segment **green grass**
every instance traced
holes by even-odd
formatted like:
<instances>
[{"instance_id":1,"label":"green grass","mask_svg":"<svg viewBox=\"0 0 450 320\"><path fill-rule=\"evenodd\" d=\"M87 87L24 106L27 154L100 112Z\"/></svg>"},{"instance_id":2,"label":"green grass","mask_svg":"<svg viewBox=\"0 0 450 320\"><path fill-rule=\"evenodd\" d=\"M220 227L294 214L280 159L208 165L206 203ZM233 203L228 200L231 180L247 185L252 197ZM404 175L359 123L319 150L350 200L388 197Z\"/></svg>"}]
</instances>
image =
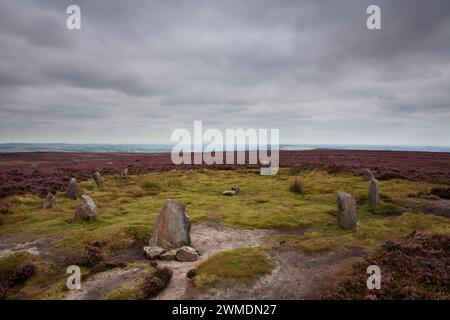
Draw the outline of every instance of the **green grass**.
<instances>
[{"instance_id":1,"label":"green grass","mask_svg":"<svg viewBox=\"0 0 450 320\"><path fill-rule=\"evenodd\" d=\"M98 216L93 222L73 222L73 215L79 204L78 200L67 199L63 193L58 193L56 208L49 210L42 210L43 199L32 195L14 196L2 200L2 216L4 223L0 228L0 239L13 238L17 244L47 236L54 238L53 247L60 254L81 254L86 244L98 240L106 243L105 252L107 256L117 250L147 243L157 216L167 199L176 199L187 205L189 215L194 225L207 220L213 220L232 227L269 229L280 228L305 228L305 233L278 233L269 238L275 242L274 249L283 246L309 252L333 250L355 245L371 250L388 240L397 238L414 230L433 233L450 233L450 219L443 217L413 213L407 210L399 216L383 216L388 212L399 209L395 201L420 192L427 192L433 187L438 185L425 182L414 182L397 179L379 182L382 204L379 208L370 208L367 204L368 184L359 177L346 174L329 174L319 171L301 171L297 176L302 182L302 193L292 193L289 189L293 178L287 169L281 169L277 176L260 176L256 170L219 171L211 170L197 170L197 175L189 176L182 171L159 172L130 177L122 186L118 177L104 176L106 188L102 189L97 188L93 179L80 183L80 190L93 198L98 207ZM28 297L43 298L59 298L64 289L66 276L64 270L56 270L50 263L42 263L37 275L28 281L24 289ZM356 232L343 230L330 222L337 217L336 191L344 191L353 195L358 201L358 227ZM242 192L239 196L223 197L222 192L234 185L239 185ZM217 281L205 274L204 279L205 283ZM249 260L243 264L250 268Z\"/></svg>"},{"instance_id":2,"label":"green grass","mask_svg":"<svg viewBox=\"0 0 450 320\"><path fill-rule=\"evenodd\" d=\"M4 225L0 227L0 237L12 235L23 240L33 239L44 236L55 236L57 240L55 244L58 249L81 252L86 244L95 240L103 240L111 250L126 248L135 242L144 243L148 240L156 218L167 199L176 199L187 205L190 217L194 224L209 220L214 220L229 226L244 228L290 228L302 226L313 229L325 238L331 234L335 235L337 240L349 238L347 242L361 243L359 234L341 230L336 226L327 224L337 214L336 191L350 192L357 199L367 199L368 184L359 177L343 174L332 175L317 171L301 172L298 178L302 180L303 194L290 193L289 188L292 178L287 170L280 170L279 175L268 177L260 176L253 170L235 171L200 171L194 176L187 176L179 171L146 174L141 176L130 176L125 185L121 186L118 177L104 176L106 188L102 189L97 188L93 179L80 183L80 189L93 197L98 207L98 218L91 222L73 222L73 214L80 201L65 198L64 193L58 193L56 208L44 211L41 207L43 199L31 195L10 197L5 201L8 205L9 214L3 215ZM450 232L448 219L429 215L411 214L404 214L398 217L382 217L372 213L363 204L359 209L359 221L362 232L377 239L383 239L385 234L397 236L418 226L425 231L438 232ZM428 183L400 180L380 181L380 189L383 195L388 195L390 200L405 198L408 194L428 191L433 185ZM238 183L242 191L241 195L234 197L222 197L222 191ZM159 194L151 194L141 185L161 186ZM176 188L164 187L173 179L180 181ZM296 237L296 241L304 241L308 244L312 240ZM374 242L368 239L367 243Z\"/></svg>"},{"instance_id":3,"label":"green grass","mask_svg":"<svg viewBox=\"0 0 450 320\"><path fill-rule=\"evenodd\" d=\"M199 289L214 286L221 284L236 284L241 283L248 284L252 283L264 275L270 273L274 266L274 263L268 257L263 248L241 248L233 250L220 252L201 264L197 269L196 275L194 279L195 287Z\"/></svg>"}]
</instances>

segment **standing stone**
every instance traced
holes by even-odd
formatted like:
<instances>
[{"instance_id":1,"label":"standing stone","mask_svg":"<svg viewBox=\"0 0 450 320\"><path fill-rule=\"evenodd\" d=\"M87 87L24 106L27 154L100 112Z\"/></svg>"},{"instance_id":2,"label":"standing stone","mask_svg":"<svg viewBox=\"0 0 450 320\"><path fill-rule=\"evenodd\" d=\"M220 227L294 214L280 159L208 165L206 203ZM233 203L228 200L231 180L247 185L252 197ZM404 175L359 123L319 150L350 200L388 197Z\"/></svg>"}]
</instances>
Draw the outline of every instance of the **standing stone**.
<instances>
[{"instance_id":1,"label":"standing stone","mask_svg":"<svg viewBox=\"0 0 450 320\"><path fill-rule=\"evenodd\" d=\"M337 196L338 204L338 223L341 228L345 229L349 229L351 230L356 228L357 222L357 217L356 202L354 198L350 194L343 192L338 192Z\"/></svg>"},{"instance_id":2,"label":"standing stone","mask_svg":"<svg viewBox=\"0 0 450 320\"><path fill-rule=\"evenodd\" d=\"M162 209L157 219L151 238L149 242L149 246L157 246L168 249L178 248L184 246L189 246L191 242L190 236L191 222L187 213L187 209L185 205L175 200L168 200Z\"/></svg>"},{"instance_id":3,"label":"standing stone","mask_svg":"<svg viewBox=\"0 0 450 320\"><path fill-rule=\"evenodd\" d=\"M372 178L370 182L369 194L368 197L369 201L369 205L375 207L379 205L380 199L379 193L378 182L375 178Z\"/></svg>"},{"instance_id":4,"label":"standing stone","mask_svg":"<svg viewBox=\"0 0 450 320\"><path fill-rule=\"evenodd\" d=\"M128 168L126 168L121 172L120 177L120 181L122 182L126 182L128 177Z\"/></svg>"},{"instance_id":5,"label":"standing stone","mask_svg":"<svg viewBox=\"0 0 450 320\"><path fill-rule=\"evenodd\" d=\"M80 197L81 201L80 205L77 209L74 216L74 220L77 221L81 220L85 221L94 219L97 213L97 207L91 197L87 195L83 195Z\"/></svg>"},{"instance_id":6,"label":"standing stone","mask_svg":"<svg viewBox=\"0 0 450 320\"><path fill-rule=\"evenodd\" d=\"M362 176L364 181L370 181L373 177L374 179L374 176L371 170L366 168L363 171L363 172Z\"/></svg>"},{"instance_id":7,"label":"standing stone","mask_svg":"<svg viewBox=\"0 0 450 320\"><path fill-rule=\"evenodd\" d=\"M98 171L96 171L93 176L94 179L96 183L99 188L103 188L104 187L104 183L103 179L101 175Z\"/></svg>"},{"instance_id":8,"label":"standing stone","mask_svg":"<svg viewBox=\"0 0 450 320\"><path fill-rule=\"evenodd\" d=\"M78 187L77 182L75 178L71 178L71 179L69 183L68 187L66 191L66 196L71 199L77 199L78 189Z\"/></svg>"},{"instance_id":9,"label":"standing stone","mask_svg":"<svg viewBox=\"0 0 450 320\"><path fill-rule=\"evenodd\" d=\"M43 209L49 209L54 208L54 207L56 203L56 196L49 192L46 197L43 204Z\"/></svg>"}]
</instances>

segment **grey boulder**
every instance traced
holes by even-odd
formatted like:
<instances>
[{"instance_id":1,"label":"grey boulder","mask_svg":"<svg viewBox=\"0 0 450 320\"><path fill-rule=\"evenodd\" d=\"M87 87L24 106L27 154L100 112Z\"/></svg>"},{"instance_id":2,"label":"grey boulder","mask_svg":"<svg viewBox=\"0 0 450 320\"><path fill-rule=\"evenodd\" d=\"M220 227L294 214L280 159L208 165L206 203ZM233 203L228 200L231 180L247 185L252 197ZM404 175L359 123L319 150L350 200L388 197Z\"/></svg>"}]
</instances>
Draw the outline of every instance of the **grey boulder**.
<instances>
[{"instance_id":1,"label":"grey boulder","mask_svg":"<svg viewBox=\"0 0 450 320\"><path fill-rule=\"evenodd\" d=\"M193 248L189 246L183 246L177 251L176 256L177 260L183 262L188 262L195 261L198 259L199 255L196 249Z\"/></svg>"}]
</instances>

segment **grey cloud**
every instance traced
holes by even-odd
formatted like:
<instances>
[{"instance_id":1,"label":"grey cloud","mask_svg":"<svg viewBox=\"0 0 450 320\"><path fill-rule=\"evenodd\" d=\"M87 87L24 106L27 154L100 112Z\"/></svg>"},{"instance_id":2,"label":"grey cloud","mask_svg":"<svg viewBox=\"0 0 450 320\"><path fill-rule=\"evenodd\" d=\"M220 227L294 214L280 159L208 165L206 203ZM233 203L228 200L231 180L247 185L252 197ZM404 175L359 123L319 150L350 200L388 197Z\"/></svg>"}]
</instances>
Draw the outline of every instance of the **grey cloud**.
<instances>
[{"instance_id":1,"label":"grey cloud","mask_svg":"<svg viewBox=\"0 0 450 320\"><path fill-rule=\"evenodd\" d=\"M203 120L207 126L280 128L283 143L406 143L442 144L442 137L450 137L450 96L448 89L450 78L450 3L446 0L397 0L323 0L262 0L232 1L210 0L125 1L51 0L22 2L7 0L0 3L0 136L2 141L115 142L169 142L171 130L181 126L192 127L192 120ZM65 8L75 2L82 8L82 31L70 31L65 28ZM368 31L365 26L366 11L368 4L380 4L382 11L382 31Z\"/></svg>"}]
</instances>

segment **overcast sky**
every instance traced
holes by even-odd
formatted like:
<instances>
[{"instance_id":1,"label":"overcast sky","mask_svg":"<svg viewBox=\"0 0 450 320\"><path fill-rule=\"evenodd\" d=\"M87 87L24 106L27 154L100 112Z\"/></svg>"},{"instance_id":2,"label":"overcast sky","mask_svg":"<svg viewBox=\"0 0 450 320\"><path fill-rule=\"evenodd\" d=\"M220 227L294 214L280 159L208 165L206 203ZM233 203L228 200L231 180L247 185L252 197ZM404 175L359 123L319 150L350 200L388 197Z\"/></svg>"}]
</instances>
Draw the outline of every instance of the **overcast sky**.
<instances>
[{"instance_id":1,"label":"overcast sky","mask_svg":"<svg viewBox=\"0 0 450 320\"><path fill-rule=\"evenodd\" d=\"M308 143L450 145L450 0L398 0L394 1L336 0L325 1L279 0L190 0L128 1L108 0L32 1L0 0L0 142L133 143L168 143L172 130L182 127L192 129L194 120L202 120L207 128L279 128L281 143ZM382 11L382 30L371 31L366 28L366 9L369 4L379 4ZM67 30L66 25L66 6L77 3L82 10L81 30Z\"/></svg>"}]
</instances>

